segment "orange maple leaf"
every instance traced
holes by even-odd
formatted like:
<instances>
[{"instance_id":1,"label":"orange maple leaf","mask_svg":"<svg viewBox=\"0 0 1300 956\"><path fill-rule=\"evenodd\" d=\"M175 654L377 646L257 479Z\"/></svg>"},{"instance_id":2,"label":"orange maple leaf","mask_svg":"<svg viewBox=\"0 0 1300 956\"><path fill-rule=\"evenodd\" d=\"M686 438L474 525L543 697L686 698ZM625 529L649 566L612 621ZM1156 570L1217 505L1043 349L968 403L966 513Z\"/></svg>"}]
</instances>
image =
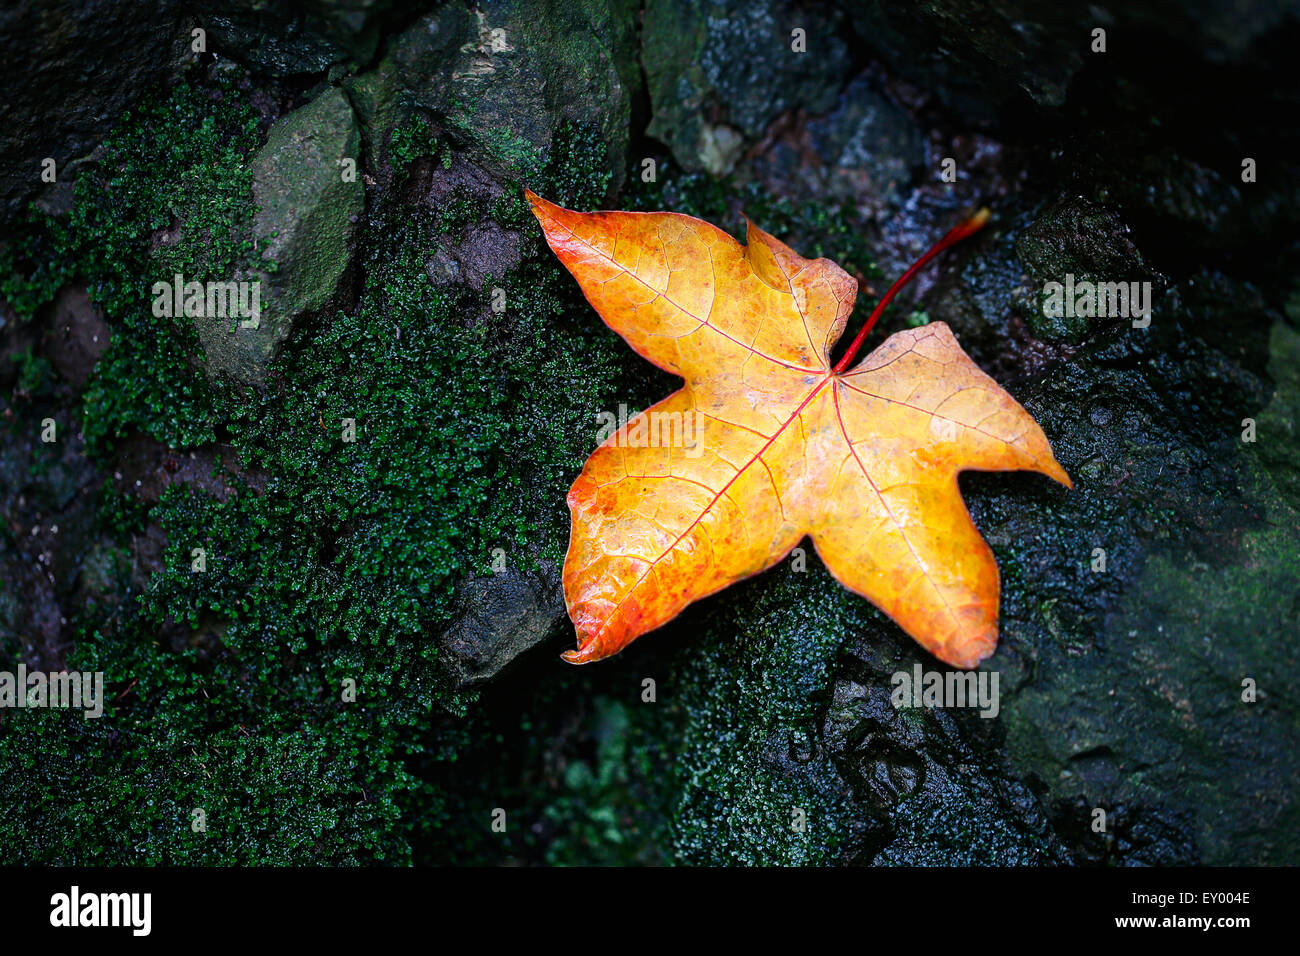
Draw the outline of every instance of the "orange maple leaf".
<instances>
[{"instance_id":1,"label":"orange maple leaf","mask_svg":"<svg viewBox=\"0 0 1300 956\"><path fill-rule=\"evenodd\" d=\"M745 246L706 222L676 213L573 212L526 192L550 246L605 322L643 357L685 380L683 387L615 432L591 455L567 496L572 520L562 585L579 644L563 658L581 664L613 655L642 634L666 624L691 603L778 563L807 535L828 569L843 585L874 603L931 653L956 667L971 668L995 650L1000 579L992 553L971 521L956 483L959 470L1034 470L1072 486L1036 421L962 351L948 326L940 322L896 333L849 371L845 371L866 332L900 285L937 252L981 227L987 211L956 228L891 289L841 362L832 369L830 357L856 299L857 283L833 261L804 259L750 222Z\"/></svg>"}]
</instances>

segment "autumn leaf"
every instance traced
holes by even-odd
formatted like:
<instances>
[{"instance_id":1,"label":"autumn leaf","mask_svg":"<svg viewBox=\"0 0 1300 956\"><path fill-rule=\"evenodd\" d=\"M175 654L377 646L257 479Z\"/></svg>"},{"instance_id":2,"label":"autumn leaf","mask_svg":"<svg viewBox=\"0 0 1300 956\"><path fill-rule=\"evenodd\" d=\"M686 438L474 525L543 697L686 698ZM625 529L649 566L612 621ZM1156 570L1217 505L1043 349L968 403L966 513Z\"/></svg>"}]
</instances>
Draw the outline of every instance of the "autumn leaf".
<instances>
[{"instance_id":1,"label":"autumn leaf","mask_svg":"<svg viewBox=\"0 0 1300 956\"><path fill-rule=\"evenodd\" d=\"M804 259L750 222L745 246L711 224L676 213L574 212L526 193L550 245L604 321L644 358L685 380L682 388L622 427L593 452L567 496L572 520L562 585L579 644L564 659L579 664L607 657L678 615L688 604L775 565L808 535L827 568L843 585L874 603L931 653L957 667L971 668L995 650L1000 580L992 553L971 521L956 483L961 470L1033 470L1071 486L1035 420L967 357L944 322L896 333L847 371L863 337L894 292L931 256L984 224L978 215L955 229L895 285L834 369L829 358L852 310L858 284L833 261Z\"/></svg>"}]
</instances>

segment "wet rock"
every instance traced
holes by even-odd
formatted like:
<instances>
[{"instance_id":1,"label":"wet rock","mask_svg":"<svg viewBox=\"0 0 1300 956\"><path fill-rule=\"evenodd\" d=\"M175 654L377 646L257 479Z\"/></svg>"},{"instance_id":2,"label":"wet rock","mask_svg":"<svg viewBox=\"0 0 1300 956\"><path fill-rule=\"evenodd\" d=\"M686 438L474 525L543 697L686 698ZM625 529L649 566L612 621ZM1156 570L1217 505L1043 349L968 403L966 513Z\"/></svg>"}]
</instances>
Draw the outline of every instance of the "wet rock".
<instances>
[{"instance_id":1,"label":"wet rock","mask_svg":"<svg viewBox=\"0 0 1300 956\"><path fill-rule=\"evenodd\" d=\"M1023 477L970 476L962 481L969 508L999 558L1003 581L1002 640L990 665L1003 673L1006 749L1014 775L1036 782L1062 841L1081 857L1120 862L1268 863L1297 858L1295 836L1276 823L1291 811L1299 727L1288 709L1243 701L1243 680L1276 688L1297 662L1285 639L1297 610L1292 601L1265 597L1300 593L1300 522L1283 483L1257 464L1255 448L1241 441L1241 419L1267 401L1260 419L1278 439L1289 433L1295 408L1288 377L1280 374L1273 398L1256 353L1269 339L1250 328L1271 311L1247 285L1201 275L1179 284L1148 330L1095 330L1085 348L1042 370L1039 384L1015 391L1053 442L1058 457L1076 479L1075 491L1059 494ZM1076 806L1122 813L1109 841L1100 846ZM1287 364L1285 330L1274 335L1274 368Z\"/></svg>"},{"instance_id":2,"label":"wet rock","mask_svg":"<svg viewBox=\"0 0 1300 956\"><path fill-rule=\"evenodd\" d=\"M1110 15L1060 6L1041 6L1030 12L1020 4L991 0L971 4L940 2L913 9L868 0L845 5L855 32L900 74L945 98L957 111L987 116L1005 102L1027 96L1037 103L1050 106L1063 104L1071 78L1084 66L1092 26L1109 26Z\"/></svg>"},{"instance_id":3,"label":"wet rock","mask_svg":"<svg viewBox=\"0 0 1300 956\"><path fill-rule=\"evenodd\" d=\"M400 76L394 58L389 56L382 59L371 69L362 74L343 78L341 85L347 94L359 123L364 149L379 179L385 187L391 182L393 170L388 141L395 128L410 117L410 106L402 92Z\"/></svg>"},{"instance_id":4,"label":"wet rock","mask_svg":"<svg viewBox=\"0 0 1300 956\"><path fill-rule=\"evenodd\" d=\"M243 328L238 320L212 316L195 319L209 372L222 372L252 385L264 381L268 366L291 331L296 317L319 308L331 298L350 260L352 232L365 204L359 169L350 182L345 175L344 161L359 161L360 133L347 99L339 89L332 89L276 123L254 160L255 238L263 255L277 265L274 274L233 278L260 279L262 312L256 328Z\"/></svg>"},{"instance_id":5,"label":"wet rock","mask_svg":"<svg viewBox=\"0 0 1300 956\"><path fill-rule=\"evenodd\" d=\"M1115 212L1078 198L1060 198L1042 212L1016 239L1016 251L1036 280L1060 279L1067 270L1086 276L1126 275L1146 270L1141 256Z\"/></svg>"},{"instance_id":6,"label":"wet rock","mask_svg":"<svg viewBox=\"0 0 1300 956\"><path fill-rule=\"evenodd\" d=\"M1059 199L1042 212L1030 225L1018 234L1015 244L1016 253L1039 290L1049 282L1065 284L1067 275L1072 275L1074 284L1151 281L1152 275L1128 234L1128 230L1115 212L1076 197ZM1052 315L1041 299L1026 311L1026 318L1037 337L1051 341L1080 341L1102 317Z\"/></svg>"},{"instance_id":7,"label":"wet rock","mask_svg":"<svg viewBox=\"0 0 1300 956\"><path fill-rule=\"evenodd\" d=\"M1111 187L1116 198L1130 205L1142 207L1166 228L1188 231L1199 245L1218 245L1239 240L1241 228L1253 216L1240 185L1229 181L1224 174L1170 148L1143 151L1142 158L1121 184Z\"/></svg>"},{"instance_id":8,"label":"wet rock","mask_svg":"<svg viewBox=\"0 0 1300 956\"><path fill-rule=\"evenodd\" d=\"M1100 808L1087 805L1087 801L1077 800L1067 804L1058 804L1053 811L1053 817L1061 829L1077 835L1076 862L1091 865L1161 866L1184 866L1199 863L1193 832L1186 819L1167 812L1154 811L1148 806L1121 804ZM1098 816L1097 810L1105 810L1105 817Z\"/></svg>"},{"instance_id":9,"label":"wet rock","mask_svg":"<svg viewBox=\"0 0 1300 956\"><path fill-rule=\"evenodd\" d=\"M373 79L363 78L355 85L372 138L382 143L385 131L412 108L425 109L438 120L446 135L467 150L471 160L493 172L523 179L538 172L562 121L597 127L607 147L614 186L624 177L631 105L641 82L635 58L633 5L627 0L573 4L549 0L488 0L471 11L459 5L449 5L423 18L393 41L389 56L377 68Z\"/></svg>"},{"instance_id":10,"label":"wet rock","mask_svg":"<svg viewBox=\"0 0 1300 956\"><path fill-rule=\"evenodd\" d=\"M52 311L45 333L44 352L60 376L76 390L80 389L109 343L110 332L98 309L90 300L85 287L81 285L69 285L59 291L50 307Z\"/></svg>"},{"instance_id":11,"label":"wet rock","mask_svg":"<svg viewBox=\"0 0 1300 956\"><path fill-rule=\"evenodd\" d=\"M1189 50L1203 64L1241 63L1251 55L1257 41L1293 17L1293 8L1282 0L1252 0L1229 7L1208 0L1187 4L1170 4L1155 0L1119 4L1063 5L1041 4L1030 7L1014 0L939 0L920 7L905 7L876 0L846 0L845 9L856 34L897 73L934 92L959 113L990 119L1027 101L1047 108L1065 104L1072 82L1090 65L1104 63L1098 58L1120 56L1140 43L1145 51L1157 44L1166 52ZM1107 30L1107 53L1093 53L1093 29Z\"/></svg>"},{"instance_id":12,"label":"wet rock","mask_svg":"<svg viewBox=\"0 0 1300 956\"><path fill-rule=\"evenodd\" d=\"M426 261L426 274L431 282L436 286L458 285L462 280L461 265L454 249L440 248Z\"/></svg>"},{"instance_id":13,"label":"wet rock","mask_svg":"<svg viewBox=\"0 0 1300 956\"><path fill-rule=\"evenodd\" d=\"M909 191L911 181L926 159L926 143L910 116L879 89L879 83L865 73L847 86L833 110L818 118L803 117L774 141L773 145L750 163L749 168L776 194L807 201L851 203L875 217L898 205Z\"/></svg>"},{"instance_id":14,"label":"wet rock","mask_svg":"<svg viewBox=\"0 0 1300 956\"><path fill-rule=\"evenodd\" d=\"M73 599L74 585L84 559L97 543L94 521L95 493L101 481L91 460L87 458L72 414L56 400L47 397L5 406L1 426L6 454L0 458L0 578L10 599L0 600L0 644L18 648L22 660L48 668L62 663L71 647L79 605ZM54 442L41 441L47 419L54 420Z\"/></svg>"},{"instance_id":15,"label":"wet rock","mask_svg":"<svg viewBox=\"0 0 1300 956\"><path fill-rule=\"evenodd\" d=\"M856 862L878 865L1027 865L1070 862L1070 854L1051 829L1047 815L1029 788L1006 777L990 744L996 718L986 720L978 712L894 706L892 674L910 672L924 657L891 636L872 634L859 637L840 658L823 729L827 747L870 821L861 844L854 849Z\"/></svg>"},{"instance_id":16,"label":"wet rock","mask_svg":"<svg viewBox=\"0 0 1300 956\"><path fill-rule=\"evenodd\" d=\"M679 163L689 170L721 175L732 169L746 146L759 140L779 115L799 109L814 115L831 109L852 68L848 49L841 36L844 21L837 11L784 0L738 5L715 0L650 0L646 7L642 53L653 116L647 132L666 143ZM796 30L803 31L804 52L795 52Z\"/></svg>"},{"instance_id":17,"label":"wet rock","mask_svg":"<svg viewBox=\"0 0 1300 956\"><path fill-rule=\"evenodd\" d=\"M981 669L1000 673L1001 713L994 721L959 712L894 712L888 701L889 671L909 667L915 650L889 632L863 635L838 662L824 734L826 745L868 819L857 859L878 863L975 862L997 858L1141 865L1285 861L1298 857L1294 834L1281 822L1292 810L1300 728L1291 709L1271 696L1298 662L1285 636L1300 609L1289 597L1300 592L1300 519L1294 485L1297 335L1246 284L1201 274L1177 285L1147 331L1112 325L1090 328L1084 348L1056 352L1019 379L1013 391L1039 421L1077 484L1073 492L1049 488L1033 476L967 475L961 487L976 524L994 549L1002 575L1002 623L998 652ZM1241 442L1241 417L1258 414L1259 441ZM979 329L978 309L966 298L964 322ZM1260 315L1273 319L1272 334L1249 331ZM1015 259L1004 236L988 251ZM1107 813L1107 830L1093 829L1097 809ZM1251 685L1263 690L1253 705L1241 696ZM1259 349L1271 350L1267 372L1259 364Z\"/></svg>"},{"instance_id":18,"label":"wet rock","mask_svg":"<svg viewBox=\"0 0 1300 956\"><path fill-rule=\"evenodd\" d=\"M487 577L468 579L457 588L457 619L437 638L458 689L471 689L494 679L515 660L555 634L567 619L558 570L549 564L530 571L510 568Z\"/></svg>"},{"instance_id":19,"label":"wet rock","mask_svg":"<svg viewBox=\"0 0 1300 956\"><path fill-rule=\"evenodd\" d=\"M246 486L259 495L264 489L269 478L262 469L243 465L235 449L228 444L216 444L182 452L175 451L142 434L136 433L121 440L115 448L112 483L115 488L151 506L157 504L164 492L173 485L186 485L206 493L219 502L228 500L238 487Z\"/></svg>"},{"instance_id":20,"label":"wet rock","mask_svg":"<svg viewBox=\"0 0 1300 956\"><path fill-rule=\"evenodd\" d=\"M448 245L440 246L426 265L426 272L435 286L464 283L476 291L482 291L489 277L502 278L520 263L522 238L517 232L505 229L494 223L486 222L468 227L462 236L449 238Z\"/></svg>"},{"instance_id":21,"label":"wet rock","mask_svg":"<svg viewBox=\"0 0 1300 956\"><path fill-rule=\"evenodd\" d=\"M179 4L171 0L151 4L86 2L60 4L56 10L40 0L26 0L0 8L0 36L5 38L6 55L0 66L0 81L7 93L0 103L0 232L28 201L49 187L41 178L43 159L54 158L60 180L73 179L72 163L89 154L119 116L150 86L169 80L178 71L188 49Z\"/></svg>"},{"instance_id":22,"label":"wet rock","mask_svg":"<svg viewBox=\"0 0 1300 956\"><path fill-rule=\"evenodd\" d=\"M392 5L391 0L351 0L345 3L323 0L311 2L282 2L270 5L252 0L220 0L206 5L198 17L198 23L208 31L210 48L258 70L279 77L326 72L332 66L349 62L364 65L373 58L380 39L379 19Z\"/></svg>"}]
</instances>

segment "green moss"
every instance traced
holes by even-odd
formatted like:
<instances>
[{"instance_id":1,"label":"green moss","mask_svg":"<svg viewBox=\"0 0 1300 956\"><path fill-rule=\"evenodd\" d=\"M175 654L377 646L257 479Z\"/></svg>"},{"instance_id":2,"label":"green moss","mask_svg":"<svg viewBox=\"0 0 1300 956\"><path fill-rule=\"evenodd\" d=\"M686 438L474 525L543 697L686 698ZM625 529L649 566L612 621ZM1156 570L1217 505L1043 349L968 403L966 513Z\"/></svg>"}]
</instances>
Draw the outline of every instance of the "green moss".
<instances>
[{"instance_id":1,"label":"green moss","mask_svg":"<svg viewBox=\"0 0 1300 956\"><path fill-rule=\"evenodd\" d=\"M417 158L436 155L439 145L432 133L428 120L419 113L413 115L392 131L387 148L387 156L394 169L404 173Z\"/></svg>"},{"instance_id":2,"label":"green moss","mask_svg":"<svg viewBox=\"0 0 1300 956\"><path fill-rule=\"evenodd\" d=\"M35 354L29 345L24 351L12 354L9 359L19 367L16 389L21 394L29 396L44 395L53 382L55 376L50 363L44 358Z\"/></svg>"},{"instance_id":3,"label":"green moss","mask_svg":"<svg viewBox=\"0 0 1300 956\"><path fill-rule=\"evenodd\" d=\"M855 813L848 794L830 783L836 776L828 755L814 743L822 737L816 722L817 704L825 693L836 654L852 628L864 626L876 612L840 587L816 562L804 573L785 563L747 584L731 600L712 602L700 609L706 633L697 637L698 619L689 627L691 646L677 658L671 684L683 717L681 752L677 759L673 836L678 862L709 865L817 865L836 861L845 851Z\"/></svg>"},{"instance_id":4,"label":"green moss","mask_svg":"<svg viewBox=\"0 0 1300 956\"><path fill-rule=\"evenodd\" d=\"M593 757L587 760L577 759L567 764L562 775L562 795L545 805L544 816L561 836L546 847L547 861L554 864L584 859L586 847L619 847L635 837L626 831L621 818L621 797L630 782L629 751L634 745L631 736L632 719L627 704L605 697L598 697L594 702L592 734L596 745Z\"/></svg>"},{"instance_id":5,"label":"green moss","mask_svg":"<svg viewBox=\"0 0 1300 956\"><path fill-rule=\"evenodd\" d=\"M214 83L186 84L126 115L102 145L100 162L77 180L71 214L63 221L32 209L17 240L0 257L0 293L26 318L48 301L62 284L77 275L86 281L91 300L101 308L112 331L111 343L85 390L82 414L86 441L93 450L105 451L113 440L136 428L176 448L191 447L214 439L214 397L205 379L188 360L198 343L189 321L153 316L151 285L181 272L187 281L225 280L254 261L251 233L252 206L249 158L260 141L257 115L231 81Z\"/></svg>"},{"instance_id":6,"label":"green moss","mask_svg":"<svg viewBox=\"0 0 1300 956\"><path fill-rule=\"evenodd\" d=\"M520 561L561 554L567 528L563 494L594 440L595 412L629 395L617 344L530 229L521 266L489 282L507 289L507 312L492 313L485 293L432 286L424 265L444 238L491 217L514 229L533 221L518 190L493 203L466 189L432 216L413 219L395 198L364 225L364 283L356 309L324 318L286 350L267 393L211 387L187 359L192 342L180 328L152 318L144 276L165 266L198 278L228 268L248 250L223 238L244 229L250 212L244 163L258 144L251 113L232 88L181 87L113 133L103 174L79 189L70 238L58 245L61 265L25 271L29 299L48 298L45 276L84 274L115 330L82 402L92 454L107 464L118 436L134 425L178 448L224 436L250 480L225 475L229 496L174 484L147 513L136 499L105 491L96 516L100 530L123 547L150 522L160 526L167 544L143 594L132 595L127 578L108 576L113 601L84 607L69 668L105 672L111 703L99 722L48 713L3 717L0 764L23 769L0 780L0 805L29 808L0 820L0 844L24 847L22 861L238 864L406 862L416 846L435 845L463 779L439 774L444 763L488 745L455 728L472 701L449 690L433 636L448 617L455 581L487 567L492 546L505 546ZM538 187L576 205L593 204L604 191L603 151L573 130L539 176ZM183 197L164 184L123 152L130 137L147 135L187 187ZM623 779L609 767L625 758L610 751L590 779L572 781L584 808ZM235 130L195 118L191 110L248 119ZM115 224L108 213L115 202L136 212L139 225ZM157 228L180 237L166 252L155 249ZM564 818L588 814L572 801L552 811ZM206 812L207 833L190 828L195 807ZM344 441L344 419L356 420L356 441ZM61 224L44 220L33 228L53 237ZM356 682L356 702L342 700L346 682ZM194 571L194 549L202 549L205 569Z\"/></svg>"},{"instance_id":7,"label":"green moss","mask_svg":"<svg viewBox=\"0 0 1300 956\"><path fill-rule=\"evenodd\" d=\"M9 303L21 321L30 321L40 307L51 301L57 292L71 277L72 259L66 252L70 242L66 226L31 207L16 225L14 238L0 244L0 297Z\"/></svg>"}]
</instances>

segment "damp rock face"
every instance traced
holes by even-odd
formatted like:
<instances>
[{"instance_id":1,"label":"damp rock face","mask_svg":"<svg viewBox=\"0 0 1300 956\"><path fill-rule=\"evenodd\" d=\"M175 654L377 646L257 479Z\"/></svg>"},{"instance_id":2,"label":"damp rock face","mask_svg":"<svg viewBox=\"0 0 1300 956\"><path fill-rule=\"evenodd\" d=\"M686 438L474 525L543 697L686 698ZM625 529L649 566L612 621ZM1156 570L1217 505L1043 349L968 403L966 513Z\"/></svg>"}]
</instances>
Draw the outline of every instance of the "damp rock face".
<instances>
[{"instance_id":1,"label":"damp rock face","mask_svg":"<svg viewBox=\"0 0 1300 956\"><path fill-rule=\"evenodd\" d=\"M1071 857L1029 786L1005 776L989 743L999 713L1002 688L990 671L976 672L962 688L979 686L974 696L985 704L960 711L916 706L930 665L899 641L860 638L842 654L820 730L835 767L851 789L865 823L852 855L857 863L881 865L1034 865L1067 863ZM910 697L898 674L912 680L918 672L923 678L915 698Z\"/></svg>"},{"instance_id":2,"label":"damp rock face","mask_svg":"<svg viewBox=\"0 0 1300 956\"><path fill-rule=\"evenodd\" d=\"M0 12L0 36L5 38L6 55L0 67L0 79L8 92L0 104L0 223L7 223L30 200L50 188L41 178L43 159L54 158L60 182L75 179L76 162L89 155L124 110L131 106L150 86L167 80L177 72L185 49L179 3L168 1L152 4L114 3L72 3L60 5L56 12L39 0L6 4Z\"/></svg>"},{"instance_id":3,"label":"damp rock face","mask_svg":"<svg viewBox=\"0 0 1300 956\"><path fill-rule=\"evenodd\" d=\"M377 66L373 77L356 83L368 123L378 123L379 141L414 108L426 112L436 120L446 136L466 149L469 158L490 171L523 179L538 173L563 122L595 127L608 148L607 163L615 186L624 177L631 105L641 83L635 56L634 4L626 1L570 3L553 0L488 0L471 10L455 3L421 18L393 41L389 55Z\"/></svg>"},{"instance_id":4,"label":"damp rock face","mask_svg":"<svg viewBox=\"0 0 1300 956\"><path fill-rule=\"evenodd\" d=\"M1151 282L1153 277L1116 212L1077 198L1059 200L1043 211L1015 240L1016 253L1031 279L1040 288L1050 283L1065 284L1068 276L1070 290L1085 283L1124 282L1126 290L1132 282ZM1035 335L1046 341L1080 341L1088 334L1089 318L1075 313L1073 300L1069 308L1049 309L1043 296L1025 310ZM1129 305L1136 306L1139 296Z\"/></svg>"},{"instance_id":5,"label":"damp rock face","mask_svg":"<svg viewBox=\"0 0 1300 956\"><path fill-rule=\"evenodd\" d=\"M1043 4L1030 7L1014 0L941 0L918 7L905 7L873 0L852 0L844 6L855 32L901 75L933 91L952 107L982 119L994 117L1007 108L1027 101L1051 109L1065 104L1075 78L1088 67L1091 58L1125 54L1124 43L1167 45L1205 65L1247 62L1258 40L1283 25L1292 14L1287 4L1273 0L1254 0L1230 7L1210 1L1176 5L1152 2L1080 6ZM1094 52L1097 28L1106 32L1106 52Z\"/></svg>"},{"instance_id":6,"label":"damp rock face","mask_svg":"<svg viewBox=\"0 0 1300 956\"><path fill-rule=\"evenodd\" d=\"M469 226L459 234L449 237L445 245L441 245L426 263L426 275L435 286L463 284L477 292L483 291L488 277L503 277L519 264L522 239L518 233L504 229L494 223L480 223Z\"/></svg>"},{"instance_id":7,"label":"damp rock face","mask_svg":"<svg viewBox=\"0 0 1300 956\"><path fill-rule=\"evenodd\" d=\"M241 281L261 281L261 312L255 328L248 320L206 316L195 319L209 371L222 372L250 385L263 382L268 366L291 331L296 317L320 308L331 298L350 260L352 234L364 205L363 185L355 164L359 157L360 133L350 106L342 90L332 89L275 124L254 161L253 195L257 208L253 234L262 256L275 264L275 272L236 277Z\"/></svg>"},{"instance_id":8,"label":"damp rock face","mask_svg":"<svg viewBox=\"0 0 1300 956\"><path fill-rule=\"evenodd\" d=\"M1300 721L1275 695L1297 662L1293 644L1281 638L1294 620L1300 576L1300 531L1292 468L1296 399L1294 378L1285 371L1295 359L1296 335L1284 325L1272 325L1266 369L1254 370L1178 330L1176 318L1157 311L1147 343L1130 341L1136 331L1095 346L1051 375L1041 397L1042 416L1079 458L1080 495L1070 503L1064 527L1033 529L997 499L987 499L989 517L1015 540L1046 533L1062 553L1080 556L1074 569L1059 561L1042 585L1023 595L1014 582L1007 587L1005 678L1017 674L1005 702L1006 745L1015 771L1042 782L1051 812L1069 818L1071 807L1123 809L1130 826L1182 837L1157 849L1157 862L1272 863L1295 859L1300 850L1295 831L1277 822L1289 812L1289 798L1256 799L1258 792L1282 794L1299 771ZM1212 294L1241 304L1227 308L1194 294L1181 299L1191 324L1205 307L1229 323L1265 306L1240 287L1220 285ZM1081 853L1117 855L1114 828L1105 840L1071 824L1061 829ZM1007 576L1014 577L1049 560L1034 547L1023 550ZM1257 441L1243 441L1243 408L1259 421Z\"/></svg>"},{"instance_id":9,"label":"damp rock face","mask_svg":"<svg viewBox=\"0 0 1300 956\"><path fill-rule=\"evenodd\" d=\"M1089 319L1082 342L1054 355L1038 352L1036 382L1011 389L1039 420L1077 483L1074 491L1026 507L1033 483L1017 477L1003 483L977 474L962 479L968 505L999 559L1002 576L1002 631L998 653L985 665L1002 673L1003 708L999 723L1012 777L1034 782L1055 832L1077 859L1153 863L1276 862L1296 855L1295 834L1274 825L1289 800L1253 800L1259 787L1278 794L1297 772L1295 716L1247 693L1251 687L1275 684L1296 661L1283 635L1295 602L1264 599L1265 593L1296 594L1300 541L1288 460L1295 413L1294 384L1283 370L1295 336L1250 286L1200 271L1158 297L1149 329L1134 329L1128 320ZM1087 244L1065 243L1058 250L1060 267L1082 271L1098 261ZM1243 442L1243 417L1268 425L1257 442ZM1095 811L1108 813L1108 829L1093 829ZM1206 337L1211 313L1225 337ZM1043 238L1033 227L1020 234L1026 243ZM1124 242L1108 246L1125 261Z\"/></svg>"},{"instance_id":10,"label":"damp rock face","mask_svg":"<svg viewBox=\"0 0 1300 956\"><path fill-rule=\"evenodd\" d=\"M782 129L771 148L762 152L746 165L766 186L779 195L804 198L808 201L850 203L879 216L895 210L909 193L912 182L926 163L926 143L911 116L880 89L877 81L864 73L849 83L830 110L821 116L803 118L788 131Z\"/></svg>"},{"instance_id":11,"label":"damp rock face","mask_svg":"<svg viewBox=\"0 0 1300 956\"><path fill-rule=\"evenodd\" d=\"M761 138L778 115L796 109L818 114L832 107L852 65L842 36L843 16L833 9L813 8L782 0L740 5L717 2L692 3L687 0L651 0L646 8L642 53L653 115L647 133L668 143L675 159L690 171L705 170L718 176L731 171L747 147Z\"/></svg>"},{"instance_id":12,"label":"damp rock face","mask_svg":"<svg viewBox=\"0 0 1300 956\"><path fill-rule=\"evenodd\" d=\"M344 63L366 64L374 55L380 40L380 19L393 5L391 0L353 0L345 3L333 2L266 4L250 0L220 0L204 6L197 20L207 31L212 48L259 70L278 77L321 73Z\"/></svg>"},{"instance_id":13,"label":"damp rock face","mask_svg":"<svg viewBox=\"0 0 1300 956\"><path fill-rule=\"evenodd\" d=\"M89 298L86 289L79 285L68 285L59 291L51 304L50 326L44 346L44 350L55 370L75 390L80 390L109 343L111 333L101 314Z\"/></svg>"},{"instance_id":14,"label":"damp rock face","mask_svg":"<svg viewBox=\"0 0 1300 956\"><path fill-rule=\"evenodd\" d=\"M1296 773L1297 720L1287 707L1273 707L1252 689L1277 684L1296 661L1287 634L1300 578L1300 524L1296 517L1294 332L1279 304L1253 285L1161 249L1157 258L1141 247L1119 214L1142 215L1131 205L1103 205L1063 191L1043 206L1005 208L1006 224L990 231L960 270L961 282L941 282L928 299L929 314L963 329L962 344L1037 417L1075 481L1075 490L1060 495L1023 476L966 475L960 480L969 509L998 558L1003 584L999 652L983 666L1001 674L1002 708L991 743L1005 753L1005 779L1031 783L1052 832L1075 861L1158 864L1273 862L1297 858L1296 834L1275 822L1291 810L1289 798L1257 800L1252 793L1283 793ZM1065 275L1154 283L1150 327L1134 328L1129 318L1097 315L1066 326L1043 315L1043 284ZM1097 813L1106 813L1106 829L1096 830Z\"/></svg>"}]
</instances>

